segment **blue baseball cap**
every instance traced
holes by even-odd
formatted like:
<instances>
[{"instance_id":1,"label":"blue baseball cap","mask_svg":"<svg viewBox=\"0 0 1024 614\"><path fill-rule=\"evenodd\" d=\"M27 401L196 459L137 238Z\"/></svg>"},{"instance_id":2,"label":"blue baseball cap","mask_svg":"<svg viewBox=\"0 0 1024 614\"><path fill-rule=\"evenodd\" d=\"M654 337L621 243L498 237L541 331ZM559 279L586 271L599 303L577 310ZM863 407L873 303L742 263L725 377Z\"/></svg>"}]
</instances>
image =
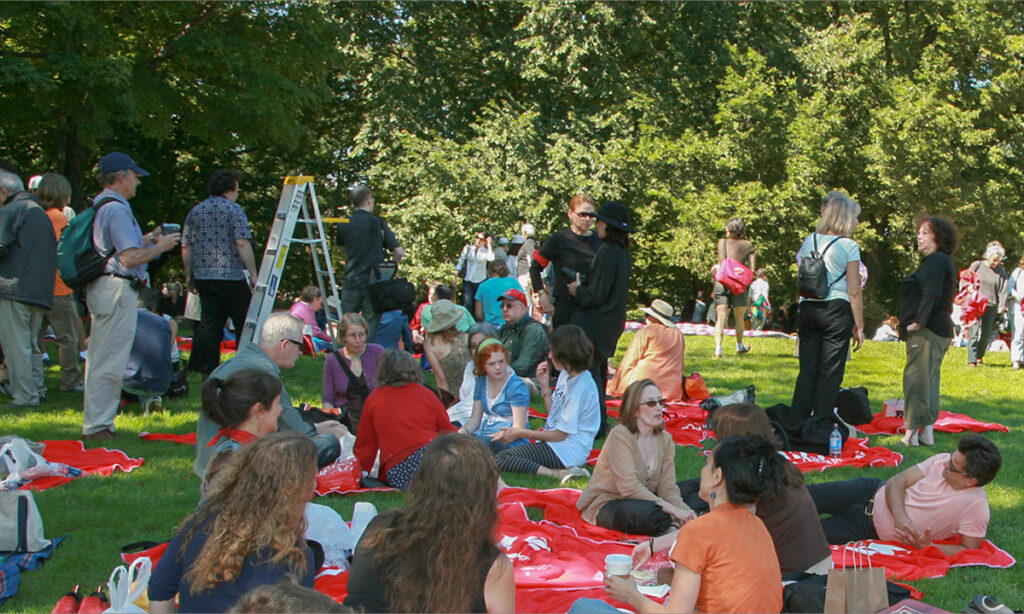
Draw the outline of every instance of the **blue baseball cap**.
<instances>
[{"instance_id":1,"label":"blue baseball cap","mask_svg":"<svg viewBox=\"0 0 1024 614\"><path fill-rule=\"evenodd\" d=\"M151 174L138 166L132 158L123 152L111 152L102 157L99 162L99 171L102 173L109 173L127 170L131 170L140 176L147 176Z\"/></svg>"}]
</instances>

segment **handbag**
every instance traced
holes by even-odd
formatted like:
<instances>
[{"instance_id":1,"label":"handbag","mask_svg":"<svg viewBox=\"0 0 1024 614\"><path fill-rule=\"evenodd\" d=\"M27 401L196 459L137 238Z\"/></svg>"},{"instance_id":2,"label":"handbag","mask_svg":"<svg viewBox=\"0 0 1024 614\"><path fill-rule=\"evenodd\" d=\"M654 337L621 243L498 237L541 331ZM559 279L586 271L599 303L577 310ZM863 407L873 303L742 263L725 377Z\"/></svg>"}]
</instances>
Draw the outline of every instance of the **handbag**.
<instances>
[{"instance_id":1,"label":"handbag","mask_svg":"<svg viewBox=\"0 0 1024 614\"><path fill-rule=\"evenodd\" d=\"M887 585L883 567L872 567L870 555L861 555L861 547L847 548L843 550L843 567L829 570L824 606L824 614L840 614L874 612L885 609L889 604ZM845 568L845 560L848 552L852 552L854 567ZM862 567L863 561L867 561L867 567ZM865 544L857 542L854 546Z\"/></svg>"},{"instance_id":2,"label":"handbag","mask_svg":"<svg viewBox=\"0 0 1024 614\"><path fill-rule=\"evenodd\" d=\"M700 373L694 373L689 376L684 378L684 385L683 394L686 399L702 400L709 397L710 393L708 388Z\"/></svg>"},{"instance_id":3,"label":"handbag","mask_svg":"<svg viewBox=\"0 0 1024 614\"><path fill-rule=\"evenodd\" d=\"M52 541L45 539L42 519L32 493L28 491L16 490L7 492L0 492L0 552L29 553L39 552L50 546Z\"/></svg>"},{"instance_id":4,"label":"handbag","mask_svg":"<svg viewBox=\"0 0 1024 614\"><path fill-rule=\"evenodd\" d=\"M719 264L714 278L725 287L734 295L738 295L743 294L748 286L752 283L754 276L753 272L747 267L735 259L728 257L727 250L727 245L728 239L723 239L723 251L725 256Z\"/></svg>"}]
</instances>

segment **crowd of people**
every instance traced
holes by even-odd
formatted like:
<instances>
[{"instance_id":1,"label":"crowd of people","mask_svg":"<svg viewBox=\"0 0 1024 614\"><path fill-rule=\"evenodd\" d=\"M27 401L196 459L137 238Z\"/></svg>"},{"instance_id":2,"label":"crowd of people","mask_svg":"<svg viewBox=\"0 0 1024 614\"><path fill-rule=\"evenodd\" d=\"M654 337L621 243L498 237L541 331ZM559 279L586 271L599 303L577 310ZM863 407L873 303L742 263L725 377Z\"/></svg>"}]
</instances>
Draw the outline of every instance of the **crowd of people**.
<instances>
[{"instance_id":1,"label":"crowd of people","mask_svg":"<svg viewBox=\"0 0 1024 614\"><path fill-rule=\"evenodd\" d=\"M961 549L978 546L990 517L984 489L1001 467L999 451L984 437L966 434L952 453L936 455L884 482L870 478L806 486L797 467L781 456L766 412L754 404L725 405L713 413L717 442L698 478L677 479L674 442L665 430L665 403L684 399L685 341L673 305L659 298L643 309L645 321L611 378L609 364L624 328L632 273L632 212L620 202L597 203L583 192L568 200L568 227L541 241L525 222L511 240L478 231L456 260L461 298L447 284L431 284L427 302L399 317L376 309L372 289L386 257L401 262L405 252L387 222L374 215L373 191L361 185L351 191L352 216L335 233L345 257L340 322L323 322L321 289L308 285L288 311L274 312L261 323L257 339L221 363L220 347L226 323L241 331L257 276L251 229L238 200L240 175L229 169L212 173L207 198L190 210L182 229L166 223L143 235L129 204L146 172L125 153L113 152L99 161L90 238L102 259L98 274L81 286L90 321L84 376L77 358L85 337L77 301L57 271L57 243L66 227L70 187L61 175L45 174L32 194L14 171L0 170L0 333L15 409L38 406L44 397L39 334L46 317L60 349L61 390L83 390L83 439L116 439L114 423L140 320L139 302L179 315L184 291L170 283L164 297L145 296L148 263L181 244L186 288L201 300L188 368L203 375L194 470L201 483L201 504L180 526L150 583L151 612L182 611L227 611L252 590L285 579L308 589L323 554L303 537L303 510L313 495L316 470L337 461L348 437L366 485L384 485L410 492L406 506L375 518L355 551L346 606L372 611L513 611L515 602L512 563L494 540L500 471L589 481L577 504L585 523L650 538L632 553L636 566L664 550L675 564L671 595L663 606L644 597L629 578L605 577L608 595L644 611L780 611L783 579L826 573L831 566L828 544L882 537L918 547L959 535ZM796 253L802 277L816 274L820 291L801 290L797 320L800 365L788 418L797 422L833 413L849 353L865 341L860 250L854 238L861 206L842 192L829 192L822 201L820 222ZM940 366L954 336L952 312L965 287L951 259L959 244L958 228L943 217L927 216L916 221L920 266L904 281L893 333L907 344L904 377L906 445L931 445L939 406ZM715 357L722 358L727 319L735 319L735 354L746 354L745 323L752 310L755 329L771 319L767 277L741 218L731 218L716 246L719 263L712 271ZM967 281L986 299L970 329L969 364L981 365L995 319L1011 308L1018 329L1012 345L1014 369L1024 361L1024 259L1010 277L1002 267L1003 246L991 243ZM293 405L282 376L309 346L326 349L320 408ZM528 417L531 394L543 398L544 425L533 429ZM622 398L617 425L608 429L606 396ZM605 439L592 476L584 467L597 442ZM611 605L583 600L573 611L603 611Z\"/></svg>"}]
</instances>

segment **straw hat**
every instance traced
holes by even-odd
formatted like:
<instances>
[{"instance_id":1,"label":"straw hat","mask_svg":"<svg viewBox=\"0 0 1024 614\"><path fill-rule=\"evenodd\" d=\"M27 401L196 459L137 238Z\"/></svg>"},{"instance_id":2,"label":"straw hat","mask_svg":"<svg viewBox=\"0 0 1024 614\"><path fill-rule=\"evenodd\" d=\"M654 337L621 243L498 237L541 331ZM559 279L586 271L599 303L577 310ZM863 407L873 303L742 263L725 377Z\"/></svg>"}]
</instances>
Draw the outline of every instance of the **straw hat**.
<instances>
[{"instance_id":1,"label":"straw hat","mask_svg":"<svg viewBox=\"0 0 1024 614\"><path fill-rule=\"evenodd\" d=\"M428 333L436 333L450 328L458 323L462 317L462 312L460 308L451 301L447 299L442 299L435 302L431 307L431 319L429 324L426 328Z\"/></svg>"},{"instance_id":2,"label":"straw hat","mask_svg":"<svg viewBox=\"0 0 1024 614\"><path fill-rule=\"evenodd\" d=\"M641 311L658 320L668 326L674 326L676 323L674 316L675 309L672 305L660 299L655 299L649 308L647 307L641 308Z\"/></svg>"}]
</instances>

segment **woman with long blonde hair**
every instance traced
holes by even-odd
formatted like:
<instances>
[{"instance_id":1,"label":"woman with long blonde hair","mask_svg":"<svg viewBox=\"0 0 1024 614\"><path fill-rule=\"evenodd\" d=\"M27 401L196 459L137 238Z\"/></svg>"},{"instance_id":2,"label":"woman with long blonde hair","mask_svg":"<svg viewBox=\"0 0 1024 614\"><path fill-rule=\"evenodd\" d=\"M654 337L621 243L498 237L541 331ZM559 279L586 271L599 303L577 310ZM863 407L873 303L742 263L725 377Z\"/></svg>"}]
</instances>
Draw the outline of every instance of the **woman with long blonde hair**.
<instances>
[{"instance_id":1,"label":"woman with long blonde hair","mask_svg":"<svg viewBox=\"0 0 1024 614\"><path fill-rule=\"evenodd\" d=\"M345 605L371 612L513 612L515 608L514 572L511 562L494 541L498 515L496 498L499 473L491 452L484 444L471 435L455 433L440 436L428 447L411 490L412 496L404 507L384 512L371 522L357 546L350 575Z\"/></svg>"},{"instance_id":2,"label":"woman with long blonde hair","mask_svg":"<svg viewBox=\"0 0 1024 614\"><path fill-rule=\"evenodd\" d=\"M277 432L268 434L236 451L213 483L207 500L183 521L155 569L149 583L150 612L156 614L172 613L175 593L179 595L178 612L225 612L252 588L289 579L311 588L315 572L313 554L303 537L305 526L304 511L314 492L317 456L317 449L309 437L295 432Z\"/></svg>"}]
</instances>

